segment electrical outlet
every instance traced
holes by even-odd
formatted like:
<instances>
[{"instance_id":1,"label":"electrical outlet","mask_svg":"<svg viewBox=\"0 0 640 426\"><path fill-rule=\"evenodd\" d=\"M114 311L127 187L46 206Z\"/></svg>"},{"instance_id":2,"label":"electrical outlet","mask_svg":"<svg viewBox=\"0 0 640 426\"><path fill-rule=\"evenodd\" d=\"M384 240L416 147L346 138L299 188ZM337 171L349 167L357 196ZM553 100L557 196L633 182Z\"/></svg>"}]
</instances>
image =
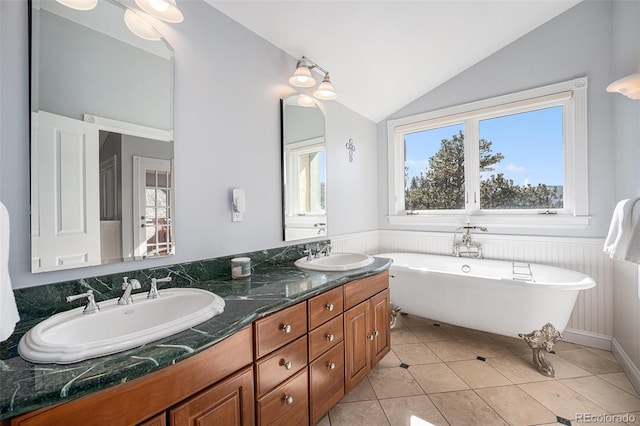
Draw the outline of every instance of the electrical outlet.
<instances>
[{"instance_id":1,"label":"electrical outlet","mask_svg":"<svg viewBox=\"0 0 640 426\"><path fill-rule=\"evenodd\" d=\"M239 212L232 212L232 221L235 222L239 222L243 221L243 213Z\"/></svg>"}]
</instances>

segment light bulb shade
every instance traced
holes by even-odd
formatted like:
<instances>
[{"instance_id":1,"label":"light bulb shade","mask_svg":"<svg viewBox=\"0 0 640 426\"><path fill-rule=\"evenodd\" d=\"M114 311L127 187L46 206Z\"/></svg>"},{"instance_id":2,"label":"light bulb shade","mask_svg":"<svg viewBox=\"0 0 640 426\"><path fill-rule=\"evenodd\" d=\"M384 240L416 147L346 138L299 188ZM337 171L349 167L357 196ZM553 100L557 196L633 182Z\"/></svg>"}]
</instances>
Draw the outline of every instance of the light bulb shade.
<instances>
[{"instance_id":1,"label":"light bulb shade","mask_svg":"<svg viewBox=\"0 0 640 426\"><path fill-rule=\"evenodd\" d=\"M85 11L95 8L97 4L97 0L57 0L57 2L63 5L73 9Z\"/></svg>"},{"instance_id":2,"label":"light bulb shade","mask_svg":"<svg viewBox=\"0 0 640 426\"><path fill-rule=\"evenodd\" d=\"M636 73L622 78L612 83L606 88L607 92L611 92L613 93L617 92L631 99L636 100L640 100L640 73Z\"/></svg>"},{"instance_id":3,"label":"light bulb shade","mask_svg":"<svg viewBox=\"0 0 640 426\"><path fill-rule=\"evenodd\" d=\"M328 76L327 74L322 82L314 92L313 95L315 97L322 100L333 100L337 98L337 96Z\"/></svg>"},{"instance_id":4,"label":"light bulb shade","mask_svg":"<svg viewBox=\"0 0 640 426\"><path fill-rule=\"evenodd\" d=\"M310 107L315 106L315 101L309 96L302 94L301 94L297 100L297 104L304 107Z\"/></svg>"},{"instance_id":5,"label":"light bulb shade","mask_svg":"<svg viewBox=\"0 0 640 426\"><path fill-rule=\"evenodd\" d=\"M181 23L184 19L183 15L176 5L176 0L135 0L136 4L145 12L154 17L161 20L172 23Z\"/></svg>"},{"instance_id":6,"label":"light bulb shade","mask_svg":"<svg viewBox=\"0 0 640 426\"><path fill-rule=\"evenodd\" d=\"M314 79L308 66L300 65L296 69L293 75L290 77L289 82L292 85L298 87L311 87L316 84L316 80Z\"/></svg>"},{"instance_id":7,"label":"light bulb shade","mask_svg":"<svg viewBox=\"0 0 640 426\"><path fill-rule=\"evenodd\" d=\"M127 8L124 15L124 20L127 27L130 31L139 37L147 40L156 41L161 39L160 34L146 21L138 14Z\"/></svg>"}]
</instances>

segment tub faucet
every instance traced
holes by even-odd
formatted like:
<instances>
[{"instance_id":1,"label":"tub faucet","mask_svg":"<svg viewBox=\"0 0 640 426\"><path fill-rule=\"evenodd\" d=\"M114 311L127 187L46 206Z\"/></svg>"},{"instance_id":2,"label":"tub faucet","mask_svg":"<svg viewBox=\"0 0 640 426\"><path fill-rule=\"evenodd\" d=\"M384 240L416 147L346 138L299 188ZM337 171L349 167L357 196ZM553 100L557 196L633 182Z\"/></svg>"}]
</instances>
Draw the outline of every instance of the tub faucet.
<instances>
[{"instance_id":1,"label":"tub faucet","mask_svg":"<svg viewBox=\"0 0 640 426\"><path fill-rule=\"evenodd\" d=\"M473 255L478 258L482 258L482 243L472 242L471 237L470 230L479 230L484 232L488 231L486 227L478 226L471 226L468 222L467 225L457 227L454 233L453 247L452 252L453 256L460 257L464 254L469 256ZM460 240L457 239L457 232L464 229L464 231Z\"/></svg>"},{"instance_id":2,"label":"tub faucet","mask_svg":"<svg viewBox=\"0 0 640 426\"><path fill-rule=\"evenodd\" d=\"M122 296L118 300L117 305L127 305L133 303L133 300L131 294L132 290L141 288L140 282L136 279L131 279L129 282L128 277L123 277L122 289L124 292Z\"/></svg>"}]
</instances>

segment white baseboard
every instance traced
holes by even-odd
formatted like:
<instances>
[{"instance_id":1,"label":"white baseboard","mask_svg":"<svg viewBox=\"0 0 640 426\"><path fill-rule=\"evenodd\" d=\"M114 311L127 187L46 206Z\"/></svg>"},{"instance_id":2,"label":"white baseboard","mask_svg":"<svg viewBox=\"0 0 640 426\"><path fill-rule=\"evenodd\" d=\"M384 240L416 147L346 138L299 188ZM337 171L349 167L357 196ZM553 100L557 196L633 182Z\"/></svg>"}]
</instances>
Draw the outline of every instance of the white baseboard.
<instances>
[{"instance_id":1,"label":"white baseboard","mask_svg":"<svg viewBox=\"0 0 640 426\"><path fill-rule=\"evenodd\" d=\"M612 350L612 337L610 336L591 332L568 328L566 328L563 333L563 341L582 345L603 350L610 351Z\"/></svg>"},{"instance_id":2,"label":"white baseboard","mask_svg":"<svg viewBox=\"0 0 640 426\"><path fill-rule=\"evenodd\" d=\"M624 350L620 345L614 337L612 340L612 352L620 364L634 387L639 394L640 392L640 371L638 368L629 357Z\"/></svg>"}]
</instances>

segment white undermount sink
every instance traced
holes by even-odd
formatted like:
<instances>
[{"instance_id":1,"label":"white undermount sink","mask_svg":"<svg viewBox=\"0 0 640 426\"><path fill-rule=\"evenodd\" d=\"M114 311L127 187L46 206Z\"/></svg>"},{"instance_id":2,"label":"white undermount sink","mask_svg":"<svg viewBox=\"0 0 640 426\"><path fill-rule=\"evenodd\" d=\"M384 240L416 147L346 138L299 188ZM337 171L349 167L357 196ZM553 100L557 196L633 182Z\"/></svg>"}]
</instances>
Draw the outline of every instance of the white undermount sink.
<instances>
[{"instance_id":1,"label":"white undermount sink","mask_svg":"<svg viewBox=\"0 0 640 426\"><path fill-rule=\"evenodd\" d=\"M374 258L366 254L354 253L332 253L328 256L320 255L319 257L308 260L307 257L298 259L294 264L299 268L317 271L346 271L360 268L368 265L374 262Z\"/></svg>"},{"instance_id":2,"label":"white undermount sink","mask_svg":"<svg viewBox=\"0 0 640 426\"><path fill-rule=\"evenodd\" d=\"M41 322L28 331L20 341L18 349L21 356L26 360L37 363L53 363L66 364L115 353L132 348L178 333L203 322L223 312L226 304L221 297L208 291L194 288L171 288L158 291L161 297L154 299L146 299L146 293L133 294L134 302L128 305L117 305L117 298L98 303L101 311L90 314L83 314L83 307L59 313Z\"/></svg>"}]
</instances>

